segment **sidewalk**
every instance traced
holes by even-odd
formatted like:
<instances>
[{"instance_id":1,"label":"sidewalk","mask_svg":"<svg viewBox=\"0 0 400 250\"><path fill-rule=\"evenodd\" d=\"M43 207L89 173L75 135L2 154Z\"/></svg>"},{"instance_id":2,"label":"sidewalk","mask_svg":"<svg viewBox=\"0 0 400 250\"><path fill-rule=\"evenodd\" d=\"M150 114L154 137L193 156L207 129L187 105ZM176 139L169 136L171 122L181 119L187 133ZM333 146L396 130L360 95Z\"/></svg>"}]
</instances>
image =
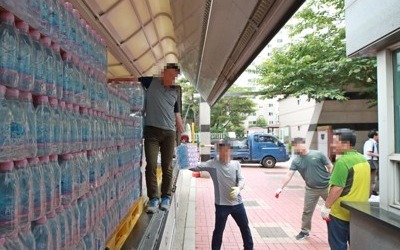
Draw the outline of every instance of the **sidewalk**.
<instances>
[{"instance_id":1,"label":"sidewalk","mask_svg":"<svg viewBox=\"0 0 400 250\"><path fill-rule=\"evenodd\" d=\"M327 233L326 224L320 217L319 209L317 208L313 216L312 227L309 238L302 240L296 240L295 236L300 232L301 220L304 196L304 182L297 172L293 178L277 200L274 196L275 191L280 185L281 180L284 176L288 168L288 163L278 164L274 169L261 168L255 165L249 166L242 165L243 174L246 180L246 185L242 193L243 198L249 220L254 242L254 246L256 250L267 249L286 249L290 250L301 249L316 249L320 250L329 248L327 240ZM202 250L206 250L210 249L212 234L214 226L214 218L215 212L214 201L213 184L211 179L206 177L195 178L194 184L195 188L195 208L189 209L188 214L194 213L195 219L195 249ZM233 219L229 217L224 233L222 249L226 250L243 249L243 245L241 235L239 229ZM321 199L319 205L323 204Z\"/></svg>"}]
</instances>

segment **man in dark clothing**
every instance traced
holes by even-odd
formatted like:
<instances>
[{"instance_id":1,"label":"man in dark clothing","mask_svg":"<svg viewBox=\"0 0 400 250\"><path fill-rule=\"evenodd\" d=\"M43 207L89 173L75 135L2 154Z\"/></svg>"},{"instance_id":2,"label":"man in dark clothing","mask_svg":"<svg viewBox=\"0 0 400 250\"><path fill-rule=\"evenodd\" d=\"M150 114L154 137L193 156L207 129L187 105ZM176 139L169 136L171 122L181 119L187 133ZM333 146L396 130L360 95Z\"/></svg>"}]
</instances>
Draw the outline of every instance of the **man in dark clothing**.
<instances>
[{"instance_id":1,"label":"man in dark clothing","mask_svg":"<svg viewBox=\"0 0 400 250\"><path fill-rule=\"evenodd\" d=\"M174 153L176 136L176 131L182 132L184 131L178 103L179 97L179 93L174 85L175 79L180 72L179 67L175 64L167 64L162 72L162 77L142 77L138 79L146 89L145 123L144 134L144 144L146 160L146 169L145 173L146 177L147 194L150 200L147 209L147 213L156 213L160 204L160 209L164 210L168 210L170 206L172 177L172 161ZM157 158L160 151L161 157L162 179L161 188L161 198L158 190L157 177Z\"/></svg>"}]
</instances>

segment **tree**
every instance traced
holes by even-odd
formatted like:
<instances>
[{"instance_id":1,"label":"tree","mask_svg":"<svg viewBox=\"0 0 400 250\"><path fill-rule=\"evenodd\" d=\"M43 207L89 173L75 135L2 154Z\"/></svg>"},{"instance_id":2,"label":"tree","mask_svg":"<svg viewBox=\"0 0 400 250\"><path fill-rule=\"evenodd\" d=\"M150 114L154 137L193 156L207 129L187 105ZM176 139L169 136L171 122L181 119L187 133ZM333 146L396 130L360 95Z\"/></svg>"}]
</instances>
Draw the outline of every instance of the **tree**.
<instances>
[{"instance_id":1,"label":"tree","mask_svg":"<svg viewBox=\"0 0 400 250\"><path fill-rule=\"evenodd\" d=\"M301 11L295 15L296 24L289 27L291 32L290 36L293 42L280 50L275 50L270 58L260 65L257 70L261 77L259 83L265 87L261 92L267 99L283 95L283 97L307 95L309 99L320 101L327 99L340 100L346 100L346 91L351 84L362 92L364 96L376 100L376 58L350 58L346 56L344 18L344 0L310 0Z\"/></svg>"},{"instance_id":2,"label":"tree","mask_svg":"<svg viewBox=\"0 0 400 250\"><path fill-rule=\"evenodd\" d=\"M195 128L198 128L199 122L199 98L194 97L198 94L198 93L194 87L194 86L190 84L186 78L182 78L177 81L177 82L182 88L182 111L181 113L183 121L185 124L189 123L190 125L193 121L195 124Z\"/></svg>"},{"instance_id":3,"label":"tree","mask_svg":"<svg viewBox=\"0 0 400 250\"><path fill-rule=\"evenodd\" d=\"M254 125L258 127L265 128L267 126L267 122L265 118L261 116L259 117L258 117L256 121L256 125Z\"/></svg>"},{"instance_id":4,"label":"tree","mask_svg":"<svg viewBox=\"0 0 400 250\"><path fill-rule=\"evenodd\" d=\"M244 88L232 87L227 93L224 97L220 98L218 102L211 108L211 133L220 133L232 131L235 132L238 137L244 137L244 126L243 122L251 113L255 112L256 105L249 97L239 94L247 92Z\"/></svg>"}]
</instances>

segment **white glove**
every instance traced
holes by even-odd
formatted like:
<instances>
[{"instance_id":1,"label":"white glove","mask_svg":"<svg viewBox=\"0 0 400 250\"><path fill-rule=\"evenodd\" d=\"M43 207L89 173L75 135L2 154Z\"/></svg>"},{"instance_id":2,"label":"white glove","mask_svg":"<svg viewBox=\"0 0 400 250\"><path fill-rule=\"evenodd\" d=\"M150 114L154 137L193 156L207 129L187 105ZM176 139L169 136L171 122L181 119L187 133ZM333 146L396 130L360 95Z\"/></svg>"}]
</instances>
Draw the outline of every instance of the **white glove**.
<instances>
[{"instance_id":1,"label":"white glove","mask_svg":"<svg viewBox=\"0 0 400 250\"><path fill-rule=\"evenodd\" d=\"M229 197L233 200L237 199L238 195L239 195L240 191L239 187L231 187L231 191L232 190L229 195Z\"/></svg>"},{"instance_id":2,"label":"white glove","mask_svg":"<svg viewBox=\"0 0 400 250\"><path fill-rule=\"evenodd\" d=\"M275 193L275 197L278 198L279 198L280 193L283 191L282 188L278 188Z\"/></svg>"},{"instance_id":3,"label":"white glove","mask_svg":"<svg viewBox=\"0 0 400 250\"><path fill-rule=\"evenodd\" d=\"M323 219L327 221L331 220L330 219L329 214L330 216L330 211L331 209L326 207L325 205L321 207L321 215L322 219Z\"/></svg>"}]
</instances>

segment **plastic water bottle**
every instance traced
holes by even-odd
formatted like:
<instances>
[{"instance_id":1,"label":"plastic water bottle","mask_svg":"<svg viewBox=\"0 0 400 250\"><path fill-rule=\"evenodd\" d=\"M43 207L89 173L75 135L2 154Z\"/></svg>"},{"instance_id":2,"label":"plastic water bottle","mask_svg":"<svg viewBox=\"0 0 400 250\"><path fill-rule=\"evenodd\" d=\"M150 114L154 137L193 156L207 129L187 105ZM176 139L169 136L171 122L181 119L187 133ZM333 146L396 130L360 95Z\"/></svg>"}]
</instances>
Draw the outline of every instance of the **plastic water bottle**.
<instances>
[{"instance_id":1,"label":"plastic water bottle","mask_svg":"<svg viewBox=\"0 0 400 250\"><path fill-rule=\"evenodd\" d=\"M75 242L79 242L80 238L80 216L79 209L77 204L77 200L73 200L75 201L72 201L71 206L73 214L75 221L75 228L73 238Z\"/></svg>"},{"instance_id":2,"label":"plastic water bottle","mask_svg":"<svg viewBox=\"0 0 400 250\"><path fill-rule=\"evenodd\" d=\"M36 100L36 104L37 106L36 110L37 126L37 146L38 150L37 155L40 156L51 155L51 148L53 145L54 132L54 128L53 120L49 105L47 96L38 96Z\"/></svg>"},{"instance_id":3,"label":"plastic water bottle","mask_svg":"<svg viewBox=\"0 0 400 250\"><path fill-rule=\"evenodd\" d=\"M33 205L34 209L33 212L32 221L36 220L45 215L46 203L45 190L43 172L41 167L39 164L39 158L35 157L33 158L28 158L28 166L30 169L32 174L33 190Z\"/></svg>"},{"instance_id":4,"label":"plastic water bottle","mask_svg":"<svg viewBox=\"0 0 400 250\"><path fill-rule=\"evenodd\" d=\"M54 136L53 139L53 146L51 150L52 155L53 154L60 154L63 150L63 140L62 129L63 123L61 119L61 112L58 104L58 100L55 98L49 98L49 100L51 111L51 115L54 122L53 125Z\"/></svg>"},{"instance_id":5,"label":"plastic water bottle","mask_svg":"<svg viewBox=\"0 0 400 250\"><path fill-rule=\"evenodd\" d=\"M20 103L22 107L22 108L26 113L27 121L29 129L28 140L28 142L26 146L27 152L26 156L30 158L36 156L37 154L37 144L36 140L37 140L36 134L37 130L36 123L36 112L33 105L32 94L28 92L23 92L21 91L19 95Z\"/></svg>"},{"instance_id":6,"label":"plastic water bottle","mask_svg":"<svg viewBox=\"0 0 400 250\"><path fill-rule=\"evenodd\" d=\"M55 249L53 246L52 238L47 224L47 220L46 216L42 216L41 218L33 222L32 231L32 232L34 236L36 245L36 249L51 250Z\"/></svg>"},{"instance_id":7,"label":"plastic water bottle","mask_svg":"<svg viewBox=\"0 0 400 250\"><path fill-rule=\"evenodd\" d=\"M0 82L4 85L15 89L18 85L17 60L18 43L18 39L16 29L14 23L15 19L14 15L9 12L0 12L0 75Z\"/></svg>"},{"instance_id":8,"label":"plastic water bottle","mask_svg":"<svg viewBox=\"0 0 400 250\"><path fill-rule=\"evenodd\" d=\"M95 243L95 248L96 250L100 250L105 248L105 240L106 242L105 235L105 229L104 225L101 220L96 224L94 231L95 229L95 239L94 237Z\"/></svg>"},{"instance_id":9,"label":"plastic water bottle","mask_svg":"<svg viewBox=\"0 0 400 250\"><path fill-rule=\"evenodd\" d=\"M67 240L66 239L67 249L74 249L74 248L77 244L77 242L75 238L74 239L76 228L76 222L72 207L70 203L65 205L64 206L65 216L66 218L68 229L69 234Z\"/></svg>"},{"instance_id":10,"label":"plastic water bottle","mask_svg":"<svg viewBox=\"0 0 400 250\"><path fill-rule=\"evenodd\" d=\"M26 250L31 249L36 249L36 242L33 234L31 230L31 225L29 222L28 226L21 228L18 234L18 237L20 242L22 246L22 249Z\"/></svg>"},{"instance_id":11,"label":"plastic water bottle","mask_svg":"<svg viewBox=\"0 0 400 250\"><path fill-rule=\"evenodd\" d=\"M92 133L90 124L90 120L88 115L88 111L87 108L82 108L80 109L81 115L81 122L82 134L83 148L84 150L88 150L92 148L91 141L92 143Z\"/></svg>"},{"instance_id":12,"label":"plastic water bottle","mask_svg":"<svg viewBox=\"0 0 400 250\"><path fill-rule=\"evenodd\" d=\"M54 180L55 184L54 193L54 208L58 208L61 204L61 168L58 161L58 155L51 155L50 158L50 165L54 173Z\"/></svg>"},{"instance_id":13,"label":"plastic water bottle","mask_svg":"<svg viewBox=\"0 0 400 250\"><path fill-rule=\"evenodd\" d=\"M94 232L88 232L83 238L85 244L85 248L88 250L96 249L95 248L95 243Z\"/></svg>"},{"instance_id":14,"label":"plastic water bottle","mask_svg":"<svg viewBox=\"0 0 400 250\"><path fill-rule=\"evenodd\" d=\"M46 85L46 95L49 97L57 97L57 93L56 82L55 82L57 75L57 73L55 65L55 58L53 50L51 47L51 39L48 37L42 37L40 40L41 44L42 43L44 55L44 68L45 66L44 78Z\"/></svg>"},{"instance_id":15,"label":"plastic water bottle","mask_svg":"<svg viewBox=\"0 0 400 250\"><path fill-rule=\"evenodd\" d=\"M70 125L70 140L69 138L70 150L71 152L75 152L78 151L78 131L77 122L74 115L73 104L69 103L67 103L66 106L67 108L66 113L68 118L67 119Z\"/></svg>"},{"instance_id":16,"label":"plastic water bottle","mask_svg":"<svg viewBox=\"0 0 400 250\"><path fill-rule=\"evenodd\" d=\"M52 49L54 50L55 68L56 75L55 77L56 91L56 95L58 100L61 100L63 96L63 89L64 73L63 68L64 70L64 63L61 57L60 50L60 45L56 44L52 44Z\"/></svg>"},{"instance_id":17,"label":"plastic water bottle","mask_svg":"<svg viewBox=\"0 0 400 250\"><path fill-rule=\"evenodd\" d=\"M67 216L63 206L61 206L56 209L58 223L60 230L60 249L64 250L65 248L66 250L69 245L70 247L70 242L69 223L71 222L67 221Z\"/></svg>"},{"instance_id":18,"label":"plastic water bottle","mask_svg":"<svg viewBox=\"0 0 400 250\"><path fill-rule=\"evenodd\" d=\"M80 233L80 237L84 237L87 233L88 232L89 218L89 212L88 208L87 195L81 196L78 200L77 204L79 209L79 213L80 217L79 216L80 225L79 223Z\"/></svg>"},{"instance_id":19,"label":"plastic water bottle","mask_svg":"<svg viewBox=\"0 0 400 250\"><path fill-rule=\"evenodd\" d=\"M57 216L55 210L50 211L52 212L47 213L46 218L47 216L47 223L51 238L52 243L53 245L53 249L61 249L61 232L59 222L56 216Z\"/></svg>"},{"instance_id":20,"label":"plastic water bottle","mask_svg":"<svg viewBox=\"0 0 400 250\"><path fill-rule=\"evenodd\" d=\"M4 245L6 249L19 250L23 250L23 247L18 237L18 234L16 233L13 234L7 237Z\"/></svg>"},{"instance_id":21,"label":"plastic water bottle","mask_svg":"<svg viewBox=\"0 0 400 250\"><path fill-rule=\"evenodd\" d=\"M10 130L10 136L13 147L12 159L17 160L25 158L27 152L26 147L28 144L28 138L30 135L26 114L24 109L23 111L21 104L19 100L19 91L15 89L8 88L6 91L5 96L9 110L10 110L13 118L11 123Z\"/></svg>"},{"instance_id":22,"label":"plastic water bottle","mask_svg":"<svg viewBox=\"0 0 400 250\"><path fill-rule=\"evenodd\" d=\"M32 44L33 48L32 50L33 54L34 80L34 84L32 92L32 94L39 95L46 95L45 73L44 60L44 54L42 45L40 42L40 33L36 30L30 30L30 35L32 39Z\"/></svg>"},{"instance_id":23,"label":"plastic water bottle","mask_svg":"<svg viewBox=\"0 0 400 250\"><path fill-rule=\"evenodd\" d=\"M60 15L60 4L58 0L49 0L49 28L50 26L49 34L52 39L53 40L57 41L59 40L60 28L60 22L61 24Z\"/></svg>"},{"instance_id":24,"label":"plastic water bottle","mask_svg":"<svg viewBox=\"0 0 400 250\"><path fill-rule=\"evenodd\" d=\"M99 171L99 166L96 155L95 151L91 150L90 149L87 153L89 170L89 181L91 189L95 189L98 185Z\"/></svg>"},{"instance_id":25,"label":"plastic water bottle","mask_svg":"<svg viewBox=\"0 0 400 250\"><path fill-rule=\"evenodd\" d=\"M0 118L1 116L0 123L0 162L8 161L12 158L11 155L12 151L11 150L12 143L11 145L11 139L10 128L12 120L13 119L12 114L9 108L8 107L7 102L5 99L6 86L0 85Z\"/></svg>"},{"instance_id":26,"label":"plastic water bottle","mask_svg":"<svg viewBox=\"0 0 400 250\"><path fill-rule=\"evenodd\" d=\"M62 200L61 200L63 205L70 204L73 198L74 193L75 179L76 172L75 167L72 162L72 155L70 154L65 154L61 156L61 162L60 166L61 170L61 188Z\"/></svg>"},{"instance_id":27,"label":"plastic water bottle","mask_svg":"<svg viewBox=\"0 0 400 250\"><path fill-rule=\"evenodd\" d=\"M74 119L76 122L76 143L75 141L76 147L76 152L80 152L83 148L82 130L83 130L82 122L82 118L79 112L79 107L76 103L74 106L73 104L73 113Z\"/></svg>"},{"instance_id":28,"label":"plastic water bottle","mask_svg":"<svg viewBox=\"0 0 400 250\"><path fill-rule=\"evenodd\" d=\"M45 180L45 194L46 200L45 198L46 208L45 210L47 214L48 213L53 210L54 210L54 196L55 192L54 191L55 187L54 176L54 172L51 165L50 166L49 156L42 156L40 157L39 158L40 164L42 168L44 180Z\"/></svg>"},{"instance_id":29,"label":"plastic water bottle","mask_svg":"<svg viewBox=\"0 0 400 250\"><path fill-rule=\"evenodd\" d=\"M74 81L75 69L72 62L72 56L70 53L66 52L62 54L62 58L64 62L63 65L64 65L64 69L63 94L63 101L64 101L68 103L75 103L75 83Z\"/></svg>"},{"instance_id":30,"label":"plastic water bottle","mask_svg":"<svg viewBox=\"0 0 400 250\"><path fill-rule=\"evenodd\" d=\"M11 235L16 233L18 229L18 203L19 187L17 184L17 177L13 171L14 167L13 161L6 162L0 163L0 219L0 237L7 236Z\"/></svg>"},{"instance_id":31,"label":"plastic water bottle","mask_svg":"<svg viewBox=\"0 0 400 250\"><path fill-rule=\"evenodd\" d=\"M50 5L50 1L48 0L43 0L41 1L40 2L40 29L42 33L48 34L50 29L49 16L50 18L50 9L49 11Z\"/></svg>"},{"instance_id":32,"label":"plastic water bottle","mask_svg":"<svg viewBox=\"0 0 400 250\"><path fill-rule=\"evenodd\" d=\"M15 173L18 181L19 191L19 195L18 199L19 209L18 213L19 221L19 228L23 228L29 226L30 224L33 213L33 185L32 174L30 170L27 166L27 159L14 162Z\"/></svg>"},{"instance_id":33,"label":"plastic water bottle","mask_svg":"<svg viewBox=\"0 0 400 250\"><path fill-rule=\"evenodd\" d=\"M29 25L23 21L19 21L15 24L18 29L18 39L19 43L18 45L19 49L17 52L17 67L19 75L18 88L24 91L30 91L33 89L34 81L33 59L32 46L32 42L31 38L29 34Z\"/></svg>"},{"instance_id":34,"label":"plastic water bottle","mask_svg":"<svg viewBox=\"0 0 400 250\"><path fill-rule=\"evenodd\" d=\"M71 139L70 132L71 126L68 117L69 117L66 109L66 105L64 101L60 101L62 102L59 102L60 112L60 121L62 124L63 145L62 148L63 154L70 152L71 148L70 137Z\"/></svg>"}]
</instances>

